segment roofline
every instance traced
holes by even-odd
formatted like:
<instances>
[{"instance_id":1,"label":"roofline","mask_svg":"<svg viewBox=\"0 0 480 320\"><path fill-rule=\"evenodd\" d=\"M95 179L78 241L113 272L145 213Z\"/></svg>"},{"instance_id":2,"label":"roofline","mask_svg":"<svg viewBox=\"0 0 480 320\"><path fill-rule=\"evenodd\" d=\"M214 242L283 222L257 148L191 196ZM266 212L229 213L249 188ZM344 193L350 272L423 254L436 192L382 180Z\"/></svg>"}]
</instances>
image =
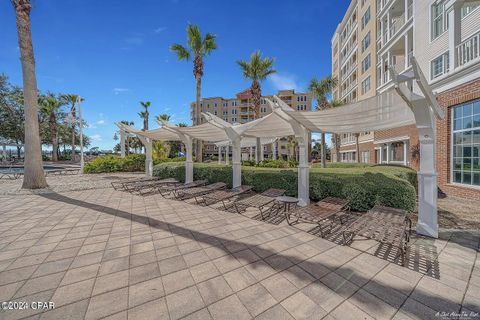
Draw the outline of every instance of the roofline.
<instances>
[{"instance_id":1,"label":"roofline","mask_svg":"<svg viewBox=\"0 0 480 320\"><path fill-rule=\"evenodd\" d=\"M339 35L339 30L343 27L346 22L346 17L349 17L353 10L353 8L357 6L358 2L358 0L351 0L350 4L341 21L337 26L331 40L332 45L337 35L338 33Z\"/></svg>"}]
</instances>

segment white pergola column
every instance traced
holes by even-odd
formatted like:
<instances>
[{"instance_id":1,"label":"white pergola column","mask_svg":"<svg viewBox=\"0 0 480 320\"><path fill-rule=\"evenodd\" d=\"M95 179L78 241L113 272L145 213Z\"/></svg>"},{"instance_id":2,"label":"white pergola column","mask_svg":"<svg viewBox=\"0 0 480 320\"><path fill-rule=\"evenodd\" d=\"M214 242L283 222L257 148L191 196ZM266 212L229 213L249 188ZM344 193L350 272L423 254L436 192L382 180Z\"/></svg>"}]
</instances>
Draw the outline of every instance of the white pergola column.
<instances>
[{"instance_id":1,"label":"white pergola column","mask_svg":"<svg viewBox=\"0 0 480 320\"><path fill-rule=\"evenodd\" d=\"M277 141L275 141L272 145L272 158L273 160L277 160Z\"/></svg>"},{"instance_id":2,"label":"white pergola column","mask_svg":"<svg viewBox=\"0 0 480 320\"><path fill-rule=\"evenodd\" d=\"M264 145L261 144L260 147L260 152L261 150L260 155L260 161L264 161Z\"/></svg>"},{"instance_id":3,"label":"white pergola column","mask_svg":"<svg viewBox=\"0 0 480 320\"><path fill-rule=\"evenodd\" d=\"M126 152L125 148L126 136L126 132L124 130L120 130L120 143L121 153L121 157L125 157Z\"/></svg>"},{"instance_id":4,"label":"white pergola column","mask_svg":"<svg viewBox=\"0 0 480 320\"><path fill-rule=\"evenodd\" d=\"M193 149L193 142L191 137L184 135L182 135L183 141L185 145L186 152L185 171L185 183L188 183L193 182L193 155L192 157Z\"/></svg>"},{"instance_id":5,"label":"white pergola column","mask_svg":"<svg viewBox=\"0 0 480 320\"><path fill-rule=\"evenodd\" d=\"M256 139L256 155L255 159L257 163L258 162L262 160L262 156L263 152L261 142L261 140L258 136Z\"/></svg>"},{"instance_id":6,"label":"white pergola column","mask_svg":"<svg viewBox=\"0 0 480 320\"><path fill-rule=\"evenodd\" d=\"M222 147L220 146L216 147L218 148L218 164L221 164L222 157L222 153L221 151Z\"/></svg>"},{"instance_id":7,"label":"white pergola column","mask_svg":"<svg viewBox=\"0 0 480 320\"><path fill-rule=\"evenodd\" d=\"M153 173L153 169L152 150L152 140L149 138L139 135L137 135L137 136L145 147L145 156L146 154L145 163L145 174L147 177L151 177Z\"/></svg>"},{"instance_id":8,"label":"white pergola column","mask_svg":"<svg viewBox=\"0 0 480 320\"><path fill-rule=\"evenodd\" d=\"M253 158L253 147L249 147L249 160L252 160Z\"/></svg>"},{"instance_id":9,"label":"white pergola column","mask_svg":"<svg viewBox=\"0 0 480 320\"><path fill-rule=\"evenodd\" d=\"M408 164L408 156L409 144L409 140L405 140L404 143L403 147L404 161L404 165L407 166Z\"/></svg>"},{"instance_id":10,"label":"white pergola column","mask_svg":"<svg viewBox=\"0 0 480 320\"><path fill-rule=\"evenodd\" d=\"M299 205L304 206L308 205L310 201L309 194L309 175L308 152L308 132L305 128L301 128L305 133L298 137L296 136L299 146L299 156L298 179L298 191Z\"/></svg>"},{"instance_id":11,"label":"white pergola column","mask_svg":"<svg viewBox=\"0 0 480 320\"><path fill-rule=\"evenodd\" d=\"M148 138L146 138L145 151L146 158L145 163L146 174L148 177L152 177L153 173L153 168L152 149L152 140Z\"/></svg>"},{"instance_id":12,"label":"white pergola column","mask_svg":"<svg viewBox=\"0 0 480 320\"><path fill-rule=\"evenodd\" d=\"M240 138L238 138L232 141L232 168L233 172L232 181L232 186L233 188L240 187L242 183L241 182L241 143Z\"/></svg>"},{"instance_id":13,"label":"white pergola column","mask_svg":"<svg viewBox=\"0 0 480 320\"><path fill-rule=\"evenodd\" d=\"M229 145L225 146L225 164L228 165L229 165L229 146L227 146Z\"/></svg>"}]
</instances>

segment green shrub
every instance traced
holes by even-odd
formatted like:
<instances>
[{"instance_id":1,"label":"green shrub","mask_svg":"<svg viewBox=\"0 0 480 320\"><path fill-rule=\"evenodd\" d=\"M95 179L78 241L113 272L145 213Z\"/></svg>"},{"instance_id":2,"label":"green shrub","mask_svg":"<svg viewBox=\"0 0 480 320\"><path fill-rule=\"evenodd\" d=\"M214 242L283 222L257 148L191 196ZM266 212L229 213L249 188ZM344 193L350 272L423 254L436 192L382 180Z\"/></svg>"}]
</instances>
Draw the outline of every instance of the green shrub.
<instances>
[{"instance_id":1,"label":"green shrub","mask_svg":"<svg viewBox=\"0 0 480 320\"><path fill-rule=\"evenodd\" d=\"M411 211L415 208L416 200L415 188L409 182L400 176L410 175L405 168L398 169L392 168L358 169L315 169L310 171L310 197L314 202L330 196L350 199L352 210L365 211L376 205L382 205L405 209ZM297 169L278 169L274 168L243 166L242 171L242 184L251 185L256 192L262 192L269 188L279 188L287 190L286 195L297 196ZM232 170L231 166L216 164L205 164L199 163L194 165L194 179L207 179L209 183L226 182L230 188L232 183ZM163 178L175 178L183 182L185 178L184 163L162 163L154 167L153 175Z\"/></svg>"},{"instance_id":2,"label":"green shrub","mask_svg":"<svg viewBox=\"0 0 480 320\"><path fill-rule=\"evenodd\" d=\"M181 162L185 161L185 157L177 157L173 158L169 158L153 159L154 166L155 165L160 163L171 162Z\"/></svg>"},{"instance_id":3,"label":"green shrub","mask_svg":"<svg viewBox=\"0 0 480 320\"><path fill-rule=\"evenodd\" d=\"M258 163L254 160L246 160L242 161L242 165L245 166L263 167L266 168L294 168L298 166L298 162L297 162L293 160L287 161L279 159L275 160L270 159L266 159L259 162Z\"/></svg>"},{"instance_id":4,"label":"green shrub","mask_svg":"<svg viewBox=\"0 0 480 320\"><path fill-rule=\"evenodd\" d=\"M363 168L375 166L373 164L365 163L355 163L335 162L327 162L326 165L327 168ZM312 166L317 167L321 167L321 163L316 163Z\"/></svg>"},{"instance_id":5,"label":"green shrub","mask_svg":"<svg viewBox=\"0 0 480 320\"><path fill-rule=\"evenodd\" d=\"M116 172L121 171L126 172L145 171L145 154L132 154L123 158L121 157L112 155L100 156L89 162L85 164L84 173L95 173Z\"/></svg>"}]
</instances>

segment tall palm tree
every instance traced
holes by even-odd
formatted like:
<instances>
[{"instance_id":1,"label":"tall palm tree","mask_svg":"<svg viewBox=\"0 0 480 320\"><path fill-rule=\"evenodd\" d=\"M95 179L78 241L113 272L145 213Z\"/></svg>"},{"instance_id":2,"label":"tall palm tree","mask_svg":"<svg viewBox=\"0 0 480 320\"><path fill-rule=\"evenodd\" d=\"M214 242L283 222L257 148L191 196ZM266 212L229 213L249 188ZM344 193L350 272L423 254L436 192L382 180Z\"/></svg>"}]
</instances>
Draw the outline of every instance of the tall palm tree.
<instances>
[{"instance_id":1,"label":"tall palm tree","mask_svg":"<svg viewBox=\"0 0 480 320\"><path fill-rule=\"evenodd\" d=\"M63 106L63 102L59 99L58 99L53 95L49 95L41 99L41 106L40 110L48 119L52 149L52 161L58 161L58 137L57 118L57 114L62 106Z\"/></svg>"},{"instance_id":2,"label":"tall palm tree","mask_svg":"<svg viewBox=\"0 0 480 320\"><path fill-rule=\"evenodd\" d=\"M151 105L151 102L147 101L147 102L140 101L141 106L144 108L144 111L140 112L139 115L143 120L143 131L147 131L149 128L149 113L148 109Z\"/></svg>"},{"instance_id":3,"label":"tall palm tree","mask_svg":"<svg viewBox=\"0 0 480 320\"><path fill-rule=\"evenodd\" d=\"M308 90L312 93L313 97L317 100L317 110L324 110L331 107L328 99L331 95L333 89L337 84L337 80L331 76L327 76L327 77L321 80L314 78L309 82ZM321 134L321 163L323 168L327 167L326 166L326 143L325 139L326 135L324 131Z\"/></svg>"},{"instance_id":4,"label":"tall palm tree","mask_svg":"<svg viewBox=\"0 0 480 320\"><path fill-rule=\"evenodd\" d=\"M334 146L335 146L335 154L336 162L340 162L340 152L341 138L339 134L337 133L333 133L332 137ZM332 100L330 103L330 107L333 108L335 108L343 105L344 104L342 101L338 100Z\"/></svg>"},{"instance_id":5,"label":"tall palm tree","mask_svg":"<svg viewBox=\"0 0 480 320\"><path fill-rule=\"evenodd\" d=\"M130 143L128 135L128 133L125 140L126 148L126 155L129 155L130 151ZM129 126L133 126L135 122L123 120L119 122L121 123Z\"/></svg>"},{"instance_id":6,"label":"tall palm tree","mask_svg":"<svg viewBox=\"0 0 480 320\"><path fill-rule=\"evenodd\" d=\"M260 51L257 50L251 54L250 61L238 60L237 63L240 67L243 72L244 77L248 79L252 80L251 89L253 104L254 118L257 119L260 117L261 91L261 81L265 80L268 76L277 72L273 67L274 59L266 57L262 58ZM257 161L260 161L260 152L263 152L261 147L260 138L256 138L256 143Z\"/></svg>"},{"instance_id":7,"label":"tall palm tree","mask_svg":"<svg viewBox=\"0 0 480 320\"><path fill-rule=\"evenodd\" d=\"M38 101L34 54L31 36L31 30L30 17L31 5L29 0L11 0L13 6L16 14L16 21L21 60L23 79L23 85L25 124L25 149L24 176L22 188L32 189L48 187L42 165L41 147L39 131L38 112Z\"/></svg>"},{"instance_id":8,"label":"tall palm tree","mask_svg":"<svg viewBox=\"0 0 480 320\"><path fill-rule=\"evenodd\" d=\"M61 96L61 98L65 103L70 105L70 111L69 116L71 127L71 132L72 130L71 137L72 141L71 144L72 148L71 153L71 160L75 162L75 138L76 116L76 110L75 108L78 101L79 96L75 94L66 94ZM80 101L85 101L82 97Z\"/></svg>"},{"instance_id":9,"label":"tall palm tree","mask_svg":"<svg viewBox=\"0 0 480 320\"><path fill-rule=\"evenodd\" d=\"M184 60L188 61L191 57L194 63L193 74L196 81L196 104L197 114L201 113L200 112L201 88L201 82L203 74L203 58L208 55L217 48L216 40L216 36L210 33L206 33L204 37L202 37L200 30L197 26L189 24L186 29L187 35L187 48L179 44L173 44L169 49L176 54L179 60ZM197 148L196 157L198 162L202 162L202 150L203 148L202 143L199 139L197 142Z\"/></svg>"}]
</instances>

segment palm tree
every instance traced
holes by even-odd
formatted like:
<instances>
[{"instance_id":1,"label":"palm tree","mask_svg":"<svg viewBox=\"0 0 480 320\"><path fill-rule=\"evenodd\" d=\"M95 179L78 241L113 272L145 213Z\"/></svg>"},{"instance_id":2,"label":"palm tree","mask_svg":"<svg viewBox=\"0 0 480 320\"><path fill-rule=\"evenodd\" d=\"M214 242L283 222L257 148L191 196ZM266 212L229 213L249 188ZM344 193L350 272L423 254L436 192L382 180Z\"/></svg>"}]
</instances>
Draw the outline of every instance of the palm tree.
<instances>
[{"instance_id":1,"label":"palm tree","mask_svg":"<svg viewBox=\"0 0 480 320\"><path fill-rule=\"evenodd\" d=\"M58 140L57 119L57 114L64 103L59 99L58 99L53 95L49 95L41 99L41 111L48 119L52 149L52 161L58 161Z\"/></svg>"},{"instance_id":2,"label":"palm tree","mask_svg":"<svg viewBox=\"0 0 480 320\"><path fill-rule=\"evenodd\" d=\"M72 148L71 153L71 160L75 162L75 136L76 116L76 112L75 108L77 101L78 103L79 96L75 94L66 94L61 96L61 98L65 103L70 105L70 112L69 116L71 127L72 134L71 135L72 142L71 143ZM85 101L82 97L80 101Z\"/></svg>"},{"instance_id":3,"label":"palm tree","mask_svg":"<svg viewBox=\"0 0 480 320\"><path fill-rule=\"evenodd\" d=\"M180 143L180 152L183 154L185 154L184 145L183 143ZM182 123L178 123L177 126L180 127L188 127L188 124L181 122Z\"/></svg>"},{"instance_id":4,"label":"palm tree","mask_svg":"<svg viewBox=\"0 0 480 320\"><path fill-rule=\"evenodd\" d=\"M316 78L312 79L309 84L308 89L312 94L317 101L317 110L324 110L331 107L328 99L331 95L333 89L337 84L337 79L330 76L328 76L321 80L317 80ZM326 135L324 131L321 134L321 146L322 144L321 153L321 159L322 167L325 168L326 166L326 143L325 139Z\"/></svg>"},{"instance_id":5,"label":"palm tree","mask_svg":"<svg viewBox=\"0 0 480 320\"><path fill-rule=\"evenodd\" d=\"M128 133L125 140L126 146L126 155L129 155L130 151L130 143L128 135ZM135 122L123 120L119 122L121 123L129 126L133 126Z\"/></svg>"},{"instance_id":6,"label":"palm tree","mask_svg":"<svg viewBox=\"0 0 480 320\"><path fill-rule=\"evenodd\" d=\"M176 54L179 60L184 60L188 61L192 57L194 64L193 72L196 82L196 104L197 114L201 113L200 112L201 88L201 82L203 74L203 58L208 55L218 47L215 40L216 36L207 32L203 38L198 26L189 24L186 30L188 47L185 47L179 44L173 44L169 49ZM197 148L196 157L198 162L202 162L202 150L203 148L200 139L197 143Z\"/></svg>"},{"instance_id":7,"label":"palm tree","mask_svg":"<svg viewBox=\"0 0 480 320\"><path fill-rule=\"evenodd\" d=\"M160 114L162 115L157 115L156 118L157 121L164 120L162 121L166 121L168 122L170 120L171 116L167 114Z\"/></svg>"},{"instance_id":8,"label":"palm tree","mask_svg":"<svg viewBox=\"0 0 480 320\"><path fill-rule=\"evenodd\" d=\"M340 162L340 151L341 139L339 134L337 133L333 133L332 137L334 146L335 146L335 154L336 162ZM343 102L339 100L332 100L330 103L330 107L333 108L335 108L343 105Z\"/></svg>"},{"instance_id":9,"label":"palm tree","mask_svg":"<svg viewBox=\"0 0 480 320\"><path fill-rule=\"evenodd\" d=\"M139 115L143 120L143 131L147 131L149 128L149 114L148 109L151 105L151 102L147 101L147 102L140 101L141 106L144 108L144 111L140 112Z\"/></svg>"},{"instance_id":10,"label":"palm tree","mask_svg":"<svg viewBox=\"0 0 480 320\"><path fill-rule=\"evenodd\" d=\"M251 89L253 104L254 117L255 119L259 118L260 114L261 94L261 87L260 83L264 80L270 75L276 73L276 69L273 69L273 65L274 59L266 57L262 58L260 51L256 50L250 57L250 61L238 60L237 63L240 67L243 72L244 77L248 79L252 80ZM256 138L256 143L257 161L261 160L260 159L260 153L262 149L260 141L260 138Z\"/></svg>"},{"instance_id":11,"label":"palm tree","mask_svg":"<svg viewBox=\"0 0 480 320\"><path fill-rule=\"evenodd\" d=\"M24 111L25 117L25 148L24 177L22 187L27 189L46 188L47 184L42 164L41 145L40 141L38 115L38 101L34 54L31 36L31 30L30 17L31 5L29 0L11 0L13 6L16 14L16 21L21 60L23 79Z\"/></svg>"}]
</instances>

